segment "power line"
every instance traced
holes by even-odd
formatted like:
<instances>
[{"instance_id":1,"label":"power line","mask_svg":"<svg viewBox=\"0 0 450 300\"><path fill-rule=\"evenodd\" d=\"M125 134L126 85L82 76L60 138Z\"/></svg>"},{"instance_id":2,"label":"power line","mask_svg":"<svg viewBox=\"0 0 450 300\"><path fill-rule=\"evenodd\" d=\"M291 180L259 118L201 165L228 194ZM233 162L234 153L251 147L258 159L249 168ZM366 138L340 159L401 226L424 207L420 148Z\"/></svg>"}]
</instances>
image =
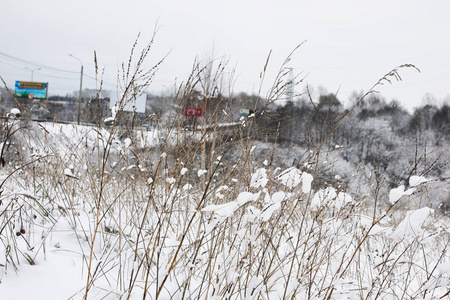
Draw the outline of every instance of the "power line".
<instances>
[{"instance_id":1,"label":"power line","mask_svg":"<svg viewBox=\"0 0 450 300\"><path fill-rule=\"evenodd\" d=\"M80 74L76 71L71 71L40 64L20 58L1 52L0 53L0 59L3 55L4 58L36 67L42 68L44 72L39 72L43 75L50 77L62 79L76 79L71 77L61 77L53 75L45 74L45 70L61 72L72 74ZM109 82L84 73L83 76L85 78L98 83L102 82L103 85L106 86L117 88L118 84ZM16 66L10 63L3 61L3 63L8 65L11 67L18 69L22 69L22 66Z\"/></svg>"},{"instance_id":2,"label":"power line","mask_svg":"<svg viewBox=\"0 0 450 300\"><path fill-rule=\"evenodd\" d=\"M8 58L24 63L34 66L47 69L56 71L69 73L78 74L78 72L61 69L48 66L39 64L32 62L19 58L13 56L0 52L0 56L1 55Z\"/></svg>"},{"instance_id":3,"label":"power line","mask_svg":"<svg viewBox=\"0 0 450 300\"><path fill-rule=\"evenodd\" d=\"M42 68L44 72L40 72L46 75L44 76L63 79L74 79L76 78L68 77L60 77L58 76L45 74L45 70L55 71L73 74L79 74L79 72L66 70L52 67L36 63L16 57L2 52L0 52L0 58L2 56L7 59L22 63L23 64L24 63L28 65ZM17 69L22 69L22 66L19 66L3 61L3 63ZM96 81L99 79L94 77L87 74L83 74L83 76L91 80ZM106 85L113 87L117 87L115 86L117 85L103 80L103 84Z\"/></svg>"}]
</instances>

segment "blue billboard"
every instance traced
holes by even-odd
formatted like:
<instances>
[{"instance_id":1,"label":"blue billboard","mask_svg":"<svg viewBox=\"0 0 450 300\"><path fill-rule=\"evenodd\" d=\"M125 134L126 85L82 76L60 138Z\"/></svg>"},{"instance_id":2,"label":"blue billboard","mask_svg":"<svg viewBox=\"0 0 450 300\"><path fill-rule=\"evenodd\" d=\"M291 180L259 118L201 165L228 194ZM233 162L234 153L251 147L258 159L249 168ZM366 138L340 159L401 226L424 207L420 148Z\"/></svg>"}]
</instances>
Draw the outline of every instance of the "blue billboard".
<instances>
[{"instance_id":1,"label":"blue billboard","mask_svg":"<svg viewBox=\"0 0 450 300\"><path fill-rule=\"evenodd\" d=\"M15 96L18 98L27 98L31 100L36 99L40 100L44 100L48 98L47 97L48 83L34 82L20 81L16 81L15 84Z\"/></svg>"}]
</instances>

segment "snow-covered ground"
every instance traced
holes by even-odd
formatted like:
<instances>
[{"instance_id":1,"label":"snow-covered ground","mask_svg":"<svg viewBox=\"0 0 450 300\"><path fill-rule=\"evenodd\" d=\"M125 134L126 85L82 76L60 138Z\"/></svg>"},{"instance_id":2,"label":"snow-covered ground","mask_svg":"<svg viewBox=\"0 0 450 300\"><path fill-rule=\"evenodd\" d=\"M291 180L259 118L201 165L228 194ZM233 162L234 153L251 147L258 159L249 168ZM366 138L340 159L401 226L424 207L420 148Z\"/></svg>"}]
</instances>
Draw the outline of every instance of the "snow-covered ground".
<instances>
[{"instance_id":1,"label":"snow-covered ground","mask_svg":"<svg viewBox=\"0 0 450 300\"><path fill-rule=\"evenodd\" d=\"M175 150L163 147L158 142L159 133L152 132L120 139L111 129L47 123L33 124L10 138L20 160L1 168L2 191L0 199L0 299L330 299L448 299L450 284L449 222L447 217L426 206L411 208L410 203L427 192L427 185L432 183L432 178L412 176L407 186L394 187L382 200L374 193L362 194L336 186L317 186L313 180L320 176L313 164L306 171L293 167L282 169L273 168L267 161L258 162L247 159L255 149L250 146L231 166L227 165L222 153L215 153L207 171L198 169L199 163L182 144Z\"/></svg>"}]
</instances>

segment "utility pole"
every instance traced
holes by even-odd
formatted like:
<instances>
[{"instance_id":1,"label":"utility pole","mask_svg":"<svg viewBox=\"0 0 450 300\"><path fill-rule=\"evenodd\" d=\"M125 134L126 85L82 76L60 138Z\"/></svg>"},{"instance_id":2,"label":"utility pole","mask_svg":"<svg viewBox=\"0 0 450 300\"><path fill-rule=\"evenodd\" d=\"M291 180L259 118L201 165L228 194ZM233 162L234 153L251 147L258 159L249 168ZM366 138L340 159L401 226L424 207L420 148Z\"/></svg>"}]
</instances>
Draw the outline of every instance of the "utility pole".
<instances>
[{"instance_id":1,"label":"utility pole","mask_svg":"<svg viewBox=\"0 0 450 300\"><path fill-rule=\"evenodd\" d=\"M30 71L31 71L31 82L33 82L33 75L34 71L41 70L41 68L39 68L31 69L26 67L24 68Z\"/></svg>"},{"instance_id":2,"label":"utility pole","mask_svg":"<svg viewBox=\"0 0 450 300\"><path fill-rule=\"evenodd\" d=\"M79 96L78 107L78 115L77 120L79 126L80 123L81 108L82 94L82 89L83 71L83 65L82 61L78 58L74 56L71 54L68 55L79 61L81 65L81 69L80 84Z\"/></svg>"}]
</instances>

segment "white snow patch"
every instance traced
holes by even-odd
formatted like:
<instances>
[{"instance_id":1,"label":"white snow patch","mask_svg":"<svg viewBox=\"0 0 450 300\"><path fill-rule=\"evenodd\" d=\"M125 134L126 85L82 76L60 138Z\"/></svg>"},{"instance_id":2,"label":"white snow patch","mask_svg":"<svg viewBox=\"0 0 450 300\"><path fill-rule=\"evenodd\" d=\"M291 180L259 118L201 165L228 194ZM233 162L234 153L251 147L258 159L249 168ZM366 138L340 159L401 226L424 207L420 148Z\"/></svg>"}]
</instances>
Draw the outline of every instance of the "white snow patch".
<instances>
[{"instance_id":1,"label":"white snow patch","mask_svg":"<svg viewBox=\"0 0 450 300\"><path fill-rule=\"evenodd\" d=\"M182 168L180 172L180 173L183 177L188 171L188 169L186 168Z\"/></svg>"},{"instance_id":2,"label":"white snow patch","mask_svg":"<svg viewBox=\"0 0 450 300\"><path fill-rule=\"evenodd\" d=\"M174 184L176 181L176 179L172 177L168 177L170 178L166 178L166 182L169 184Z\"/></svg>"},{"instance_id":3,"label":"white snow patch","mask_svg":"<svg viewBox=\"0 0 450 300\"><path fill-rule=\"evenodd\" d=\"M262 168L255 170L255 173L252 174L250 186L253 188L261 188L265 187L268 182L267 174L266 173L266 169Z\"/></svg>"},{"instance_id":4,"label":"white snow patch","mask_svg":"<svg viewBox=\"0 0 450 300\"><path fill-rule=\"evenodd\" d=\"M272 197L271 197L267 195L266 199L266 203L267 203L264 207L261 212L260 217L263 221L265 221L269 220L273 213L281 208L281 202L286 198L286 194L283 191L274 193Z\"/></svg>"},{"instance_id":5,"label":"white snow patch","mask_svg":"<svg viewBox=\"0 0 450 300\"><path fill-rule=\"evenodd\" d=\"M206 171L208 170L198 170L197 174L198 176L199 177L200 177L208 172Z\"/></svg>"},{"instance_id":6,"label":"white snow patch","mask_svg":"<svg viewBox=\"0 0 450 300\"><path fill-rule=\"evenodd\" d=\"M16 108L12 108L10 112L10 114L15 115L16 115L16 116L21 114L20 110Z\"/></svg>"},{"instance_id":7,"label":"white snow patch","mask_svg":"<svg viewBox=\"0 0 450 300\"><path fill-rule=\"evenodd\" d=\"M248 192L243 192L238 195L238 196L236 200L224 204L216 205L215 204L209 205L202 209L202 211L207 212L213 212L218 215L222 217L228 217L232 215L238 208L247 203L256 199L259 195L259 193L255 194Z\"/></svg>"},{"instance_id":8,"label":"white snow patch","mask_svg":"<svg viewBox=\"0 0 450 300\"><path fill-rule=\"evenodd\" d=\"M190 184L185 184L182 189L185 191L187 191L193 188L194 187Z\"/></svg>"},{"instance_id":9,"label":"white snow patch","mask_svg":"<svg viewBox=\"0 0 450 300\"><path fill-rule=\"evenodd\" d=\"M125 148L129 148L132 142L130 138L126 138L124 141L124 144Z\"/></svg>"},{"instance_id":10,"label":"white snow patch","mask_svg":"<svg viewBox=\"0 0 450 300\"><path fill-rule=\"evenodd\" d=\"M336 198L337 194L335 189L331 187L329 187L325 189L321 189L315 193L311 201L310 205L312 210L315 210L325 205L331 200Z\"/></svg>"},{"instance_id":11,"label":"white snow patch","mask_svg":"<svg viewBox=\"0 0 450 300\"><path fill-rule=\"evenodd\" d=\"M334 202L332 203L335 208L339 210L340 209L346 205L348 203L352 203L353 201L352 197L348 194L343 192L339 192Z\"/></svg>"},{"instance_id":12,"label":"white snow patch","mask_svg":"<svg viewBox=\"0 0 450 300\"><path fill-rule=\"evenodd\" d=\"M64 174L67 176L74 176L71 169L67 168L64 170Z\"/></svg>"},{"instance_id":13,"label":"white snow patch","mask_svg":"<svg viewBox=\"0 0 450 300\"><path fill-rule=\"evenodd\" d=\"M279 175L275 178L281 181L282 184L289 188L293 188L298 186L301 182L302 184L302 192L305 193L309 193L311 189L311 185L313 180L313 176L312 175L308 173L302 172L298 169L294 167L291 167L284 171Z\"/></svg>"},{"instance_id":14,"label":"white snow patch","mask_svg":"<svg viewBox=\"0 0 450 300\"><path fill-rule=\"evenodd\" d=\"M423 183L429 182L431 180L424 178L426 177L420 176L411 176L409 180L409 183L411 187L414 187Z\"/></svg>"},{"instance_id":15,"label":"white snow patch","mask_svg":"<svg viewBox=\"0 0 450 300\"><path fill-rule=\"evenodd\" d=\"M394 237L399 238L407 238L405 239L420 237L423 233L423 227L427 218L433 215L433 209L426 207L413 211L408 211L405 218L396 228L393 233Z\"/></svg>"},{"instance_id":16,"label":"white snow patch","mask_svg":"<svg viewBox=\"0 0 450 300\"><path fill-rule=\"evenodd\" d=\"M311 185L313 180L313 176L311 174L307 173L303 173L302 176L302 192L305 193L309 193L311 189Z\"/></svg>"},{"instance_id":17,"label":"white snow patch","mask_svg":"<svg viewBox=\"0 0 450 300\"><path fill-rule=\"evenodd\" d=\"M292 167L282 172L279 176L278 174L277 179L281 181L282 184L289 188L293 188L297 186L301 182L301 178L302 172L298 169L294 167Z\"/></svg>"},{"instance_id":18,"label":"white snow patch","mask_svg":"<svg viewBox=\"0 0 450 300\"><path fill-rule=\"evenodd\" d=\"M115 118L113 117L108 117L106 118L105 118L103 122L108 125L108 124L112 124L115 120Z\"/></svg>"},{"instance_id":19,"label":"white snow patch","mask_svg":"<svg viewBox=\"0 0 450 300\"><path fill-rule=\"evenodd\" d=\"M416 190L414 189L409 189L405 191L405 187L402 185L397 188L392 189L389 194L389 200L391 204L392 204L396 203L399 199L405 195L410 195Z\"/></svg>"}]
</instances>

